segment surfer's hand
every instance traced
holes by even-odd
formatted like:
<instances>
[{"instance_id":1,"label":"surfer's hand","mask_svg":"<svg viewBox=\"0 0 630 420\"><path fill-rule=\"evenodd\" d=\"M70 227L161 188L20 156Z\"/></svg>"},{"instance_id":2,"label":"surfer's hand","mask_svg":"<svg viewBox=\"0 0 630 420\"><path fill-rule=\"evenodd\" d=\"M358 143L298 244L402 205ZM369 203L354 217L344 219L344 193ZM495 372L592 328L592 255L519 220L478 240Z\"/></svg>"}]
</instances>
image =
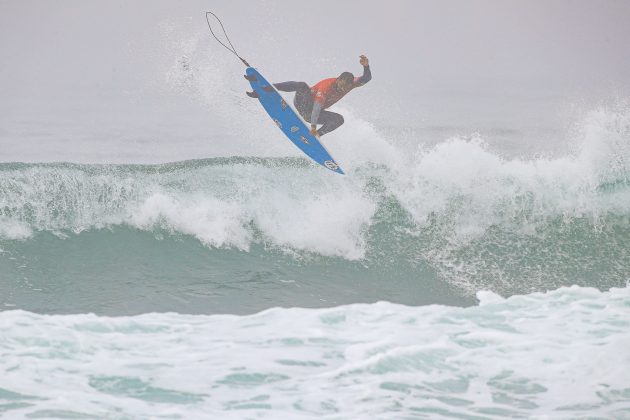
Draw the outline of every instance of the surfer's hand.
<instances>
[{"instance_id":1,"label":"surfer's hand","mask_svg":"<svg viewBox=\"0 0 630 420\"><path fill-rule=\"evenodd\" d=\"M365 67L369 65L369 61L367 57L365 55L361 55L360 58L360 64Z\"/></svg>"},{"instance_id":2,"label":"surfer's hand","mask_svg":"<svg viewBox=\"0 0 630 420\"><path fill-rule=\"evenodd\" d=\"M310 134L316 137L317 139L319 136L317 132L317 128L316 125L311 125L310 132Z\"/></svg>"}]
</instances>

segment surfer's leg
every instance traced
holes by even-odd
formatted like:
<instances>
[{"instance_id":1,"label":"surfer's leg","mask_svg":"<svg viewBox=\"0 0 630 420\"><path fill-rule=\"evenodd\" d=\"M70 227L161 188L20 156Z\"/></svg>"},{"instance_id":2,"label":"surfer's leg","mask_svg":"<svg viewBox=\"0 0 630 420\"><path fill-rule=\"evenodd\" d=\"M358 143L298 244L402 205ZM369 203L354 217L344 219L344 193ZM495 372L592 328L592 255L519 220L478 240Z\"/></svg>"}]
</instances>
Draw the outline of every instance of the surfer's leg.
<instances>
[{"instance_id":1,"label":"surfer's leg","mask_svg":"<svg viewBox=\"0 0 630 420\"><path fill-rule=\"evenodd\" d=\"M296 92L295 97L293 102L301 116L306 119L312 109L312 97L309 86L304 82L289 81L274 84L274 87L280 91L289 92Z\"/></svg>"},{"instance_id":2,"label":"surfer's leg","mask_svg":"<svg viewBox=\"0 0 630 420\"><path fill-rule=\"evenodd\" d=\"M342 115L333 112L322 110L319 116L318 123L323 124L321 128L318 131L319 136L326 134L334 130L340 126L344 123L344 119Z\"/></svg>"},{"instance_id":3,"label":"surfer's leg","mask_svg":"<svg viewBox=\"0 0 630 420\"><path fill-rule=\"evenodd\" d=\"M283 82L274 84L273 86L280 91L289 92L299 92L305 89L310 90L309 86L304 82L287 81L289 82Z\"/></svg>"},{"instance_id":4,"label":"surfer's leg","mask_svg":"<svg viewBox=\"0 0 630 420\"><path fill-rule=\"evenodd\" d=\"M310 116L312 111L313 105L313 98L311 93L310 88L305 82L296 92L294 100L294 104L297 110L300 114L306 121L310 121Z\"/></svg>"},{"instance_id":5,"label":"surfer's leg","mask_svg":"<svg viewBox=\"0 0 630 420\"><path fill-rule=\"evenodd\" d=\"M273 84L274 87L280 91L289 92L296 92L296 100L298 95L308 93L310 94L310 87L304 82L287 81L289 82L284 82ZM257 98L260 96L254 91L250 92L246 92L248 96L253 98ZM266 87L263 87L264 91Z\"/></svg>"}]
</instances>

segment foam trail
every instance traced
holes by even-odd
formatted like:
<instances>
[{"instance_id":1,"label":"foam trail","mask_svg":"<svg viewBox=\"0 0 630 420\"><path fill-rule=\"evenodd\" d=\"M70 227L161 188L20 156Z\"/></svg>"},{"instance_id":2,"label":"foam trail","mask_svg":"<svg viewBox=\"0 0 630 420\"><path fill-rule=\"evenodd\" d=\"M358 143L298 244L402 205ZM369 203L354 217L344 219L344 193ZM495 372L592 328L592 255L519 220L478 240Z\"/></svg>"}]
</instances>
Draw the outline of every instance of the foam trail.
<instances>
[{"instance_id":1,"label":"foam trail","mask_svg":"<svg viewBox=\"0 0 630 420\"><path fill-rule=\"evenodd\" d=\"M3 398L10 400L0 410L12 416L118 416L141 417L163 415L195 418L210 415L225 418L310 418L324 416L355 418L424 415L435 417L538 417L551 415L563 417L598 416L621 419L630 413L627 377L630 361L626 350L630 344L629 324L626 315L630 299L629 288L600 292L591 288L571 287L504 300L488 292L478 294L482 305L465 309L442 306L407 307L383 302L315 310L297 309L273 309L251 316L148 314L135 317L108 318L91 315L46 316L20 311L0 312L2 390Z\"/></svg>"}]
</instances>

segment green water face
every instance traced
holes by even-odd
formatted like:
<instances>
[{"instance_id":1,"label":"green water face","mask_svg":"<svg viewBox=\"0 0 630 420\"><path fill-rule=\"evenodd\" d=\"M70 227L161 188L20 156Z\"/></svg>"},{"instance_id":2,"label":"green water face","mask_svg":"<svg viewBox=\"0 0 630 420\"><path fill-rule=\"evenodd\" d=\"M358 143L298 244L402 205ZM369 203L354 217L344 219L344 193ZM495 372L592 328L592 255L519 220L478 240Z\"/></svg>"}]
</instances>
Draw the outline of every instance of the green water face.
<instances>
[{"instance_id":1,"label":"green water face","mask_svg":"<svg viewBox=\"0 0 630 420\"><path fill-rule=\"evenodd\" d=\"M475 300L439 280L434 271L429 268L399 261L388 263L353 262L338 258L305 255L297 256L255 244L248 252L230 249L214 249L203 246L198 240L185 236L170 236L124 228L90 231L62 238L48 233L41 233L26 241L6 241L1 244L0 263L0 307L5 310L17 308L40 313L80 313L93 312L100 315L131 315L149 312L173 312L199 314L228 313L241 314L252 313L271 307L326 307L352 303L367 303L383 300L412 305L439 303L455 305L472 305Z\"/></svg>"}]
</instances>

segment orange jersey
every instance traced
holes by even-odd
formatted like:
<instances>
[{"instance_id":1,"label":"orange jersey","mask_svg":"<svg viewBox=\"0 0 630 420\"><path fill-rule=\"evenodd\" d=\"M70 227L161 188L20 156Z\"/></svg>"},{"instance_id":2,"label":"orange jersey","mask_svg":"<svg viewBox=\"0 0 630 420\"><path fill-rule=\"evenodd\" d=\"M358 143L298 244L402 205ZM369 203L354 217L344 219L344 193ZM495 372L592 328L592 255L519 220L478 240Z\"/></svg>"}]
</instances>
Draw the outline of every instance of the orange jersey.
<instances>
[{"instance_id":1,"label":"orange jersey","mask_svg":"<svg viewBox=\"0 0 630 420\"><path fill-rule=\"evenodd\" d=\"M350 91L355 88L363 85L371 80L371 72L369 66L364 66L364 74L360 77L355 77L352 84L347 92L338 92L333 86L337 78L330 78L322 80L309 89L313 101L313 105L310 120L305 117L312 125L317 125L321 111L331 106L338 101Z\"/></svg>"},{"instance_id":2,"label":"orange jersey","mask_svg":"<svg viewBox=\"0 0 630 420\"><path fill-rule=\"evenodd\" d=\"M325 109L331 106L342 98L347 92L341 93L334 89L333 85L337 78L329 78L321 81L311 87L311 92L314 102L320 104L323 109ZM349 91L361 85L358 77L355 77L353 84Z\"/></svg>"}]
</instances>

